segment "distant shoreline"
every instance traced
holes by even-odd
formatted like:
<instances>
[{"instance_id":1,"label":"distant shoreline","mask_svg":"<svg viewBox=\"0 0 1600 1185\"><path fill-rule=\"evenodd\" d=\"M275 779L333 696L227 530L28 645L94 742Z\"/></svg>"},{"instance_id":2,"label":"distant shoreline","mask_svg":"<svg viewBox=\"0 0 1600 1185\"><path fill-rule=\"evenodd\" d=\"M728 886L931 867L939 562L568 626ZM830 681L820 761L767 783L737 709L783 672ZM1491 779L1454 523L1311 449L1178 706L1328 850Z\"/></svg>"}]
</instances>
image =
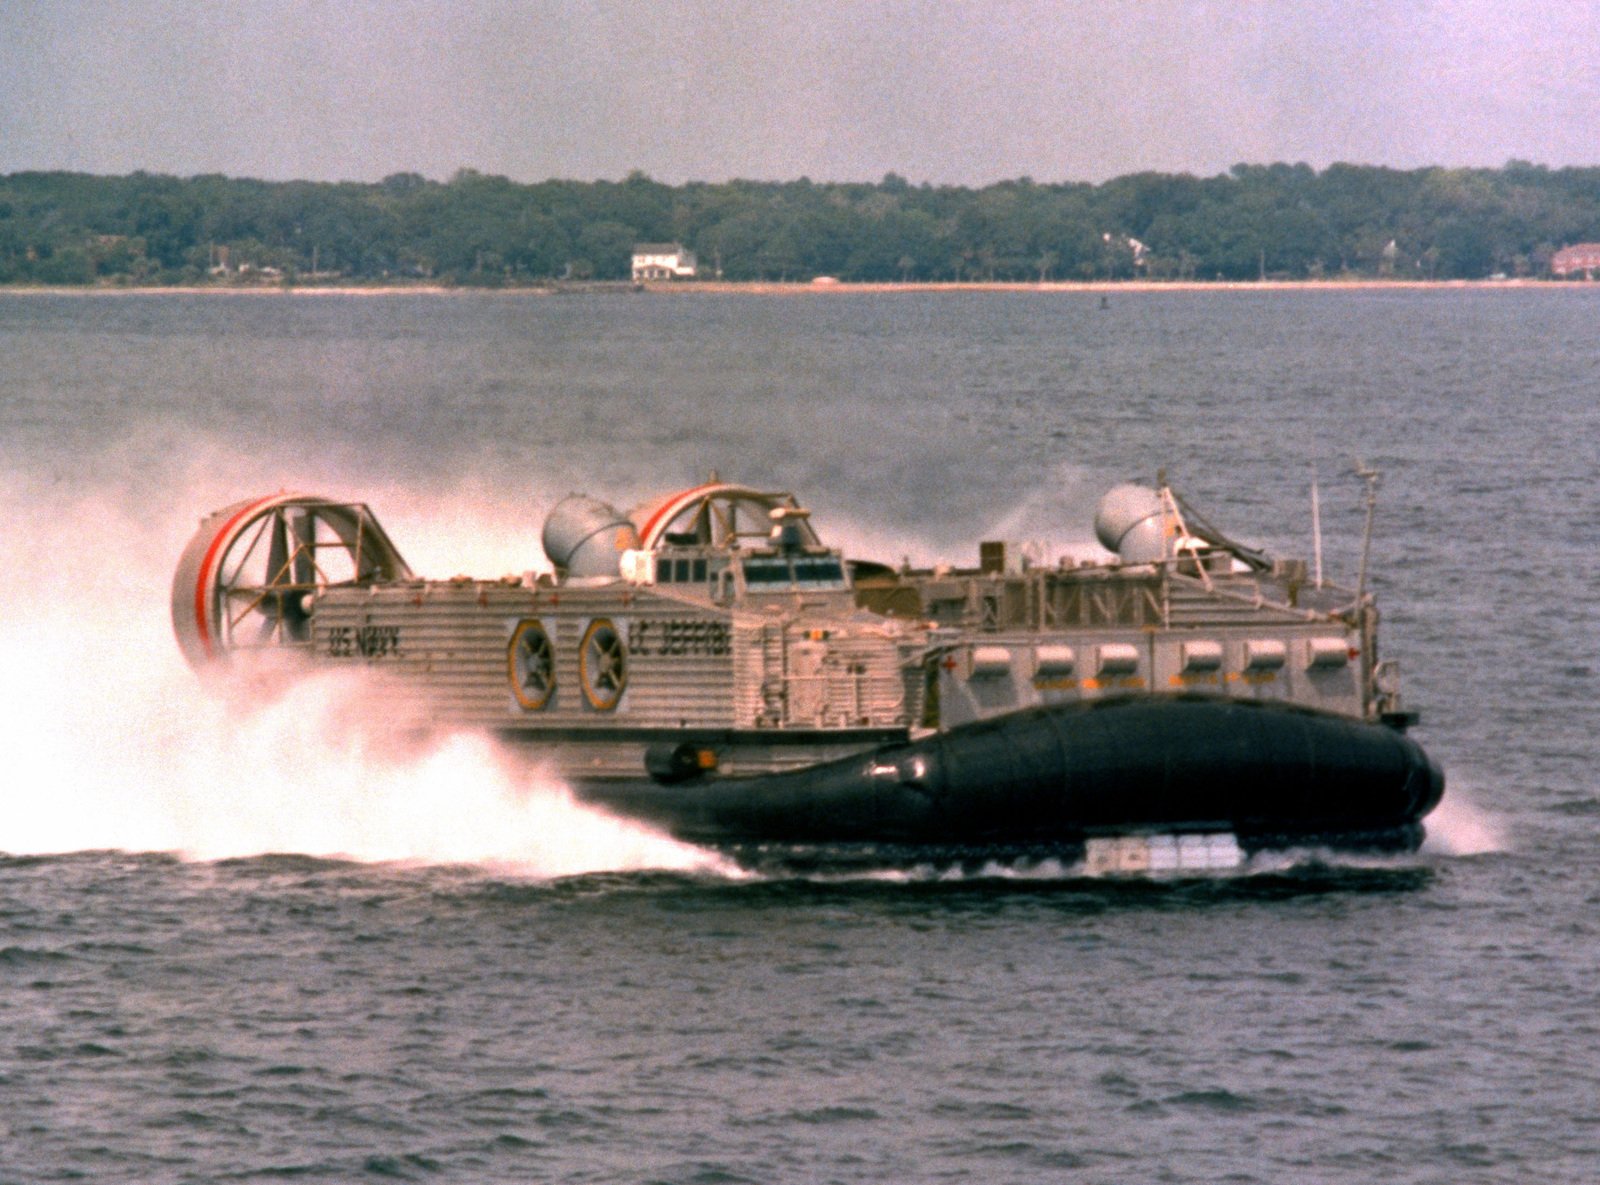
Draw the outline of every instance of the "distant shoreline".
<instances>
[{"instance_id":1,"label":"distant shoreline","mask_svg":"<svg viewBox=\"0 0 1600 1185\"><path fill-rule=\"evenodd\" d=\"M1432 280L1372 279L1224 281L1107 280L1097 281L996 282L694 281L630 283L625 281L561 282L493 287L431 284L239 285L126 286L122 285L0 285L0 295L117 296L147 295L312 296L494 296L516 297L606 293L691 295L698 294L773 296L979 292L1085 294L1256 292L1316 292L1538 290L1600 291L1600 285L1584 282L1520 278L1497 280Z\"/></svg>"},{"instance_id":2,"label":"distant shoreline","mask_svg":"<svg viewBox=\"0 0 1600 1185\"><path fill-rule=\"evenodd\" d=\"M1584 287L1579 283L1529 279L1421 281L1382 279L1349 280L1182 281L1146 280L1007 282L795 282L791 283L704 281L645 284L649 292L703 291L767 295L850 293L953 292L1083 293L1104 294L1137 292L1304 291L1330 291L1492 289L1550 287Z\"/></svg>"}]
</instances>

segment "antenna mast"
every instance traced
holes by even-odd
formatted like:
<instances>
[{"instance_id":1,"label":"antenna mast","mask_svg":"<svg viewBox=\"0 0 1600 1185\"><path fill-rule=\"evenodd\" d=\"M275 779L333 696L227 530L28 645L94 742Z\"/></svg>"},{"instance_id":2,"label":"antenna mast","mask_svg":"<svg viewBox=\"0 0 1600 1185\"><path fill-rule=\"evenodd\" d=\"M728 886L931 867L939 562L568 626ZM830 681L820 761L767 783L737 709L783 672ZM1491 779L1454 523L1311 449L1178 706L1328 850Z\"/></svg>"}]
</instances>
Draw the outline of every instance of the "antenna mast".
<instances>
[{"instance_id":1,"label":"antenna mast","mask_svg":"<svg viewBox=\"0 0 1600 1185\"><path fill-rule=\"evenodd\" d=\"M1317 470L1313 464L1311 486L1311 505L1315 587L1319 590L1323 588L1323 571L1322 538L1320 519L1320 502Z\"/></svg>"},{"instance_id":2,"label":"antenna mast","mask_svg":"<svg viewBox=\"0 0 1600 1185\"><path fill-rule=\"evenodd\" d=\"M1377 499L1377 489L1381 475L1379 471L1367 467L1364 462L1357 459L1356 475L1366 482L1365 506L1366 512L1362 551L1357 586L1357 604L1361 603L1364 599L1369 568L1370 552L1374 517Z\"/></svg>"}]
</instances>

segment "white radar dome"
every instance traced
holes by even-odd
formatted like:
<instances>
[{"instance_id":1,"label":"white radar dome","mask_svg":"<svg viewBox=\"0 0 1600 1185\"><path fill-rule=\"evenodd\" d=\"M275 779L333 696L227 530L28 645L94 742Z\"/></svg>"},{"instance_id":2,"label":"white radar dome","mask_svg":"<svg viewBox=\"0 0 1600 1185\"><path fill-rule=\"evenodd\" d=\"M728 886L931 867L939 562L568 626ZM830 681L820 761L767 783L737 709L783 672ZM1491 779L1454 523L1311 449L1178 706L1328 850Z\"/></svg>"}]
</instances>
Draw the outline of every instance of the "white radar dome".
<instances>
[{"instance_id":1,"label":"white radar dome","mask_svg":"<svg viewBox=\"0 0 1600 1185\"><path fill-rule=\"evenodd\" d=\"M1128 482L1112 488L1100 499L1095 518L1096 536L1102 545L1114 552L1125 562L1133 564L1157 562L1168 557L1167 531L1160 495L1154 490Z\"/></svg>"}]
</instances>

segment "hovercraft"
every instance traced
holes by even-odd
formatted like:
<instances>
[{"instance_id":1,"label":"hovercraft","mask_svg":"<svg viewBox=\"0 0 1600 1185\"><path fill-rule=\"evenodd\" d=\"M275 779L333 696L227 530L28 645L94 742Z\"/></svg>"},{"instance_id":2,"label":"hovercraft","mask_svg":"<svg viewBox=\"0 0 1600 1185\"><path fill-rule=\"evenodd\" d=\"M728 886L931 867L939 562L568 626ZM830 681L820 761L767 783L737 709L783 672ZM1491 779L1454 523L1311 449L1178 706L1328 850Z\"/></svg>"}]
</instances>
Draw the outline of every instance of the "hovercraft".
<instances>
[{"instance_id":1,"label":"hovercraft","mask_svg":"<svg viewBox=\"0 0 1600 1185\"><path fill-rule=\"evenodd\" d=\"M851 559L824 543L794 495L714 479L625 512L578 494L556 504L541 533L550 570L497 579L420 579L365 505L288 492L240 502L204 518L174 575L172 613L180 648L202 674L235 677L270 655L372 670L399 716L482 730L531 749L584 800L750 861L882 863L1056 858L1124 872L1228 866L1265 847L1413 851L1445 784L1440 770L1408 735L1395 662L1378 657L1378 614L1363 573L1354 590L1313 578L1303 561L1274 559L1216 532L1167 487L1117 486L1100 502L1094 527L1105 552L1044 565L1005 541L981 542L975 566L920 569Z\"/></svg>"}]
</instances>

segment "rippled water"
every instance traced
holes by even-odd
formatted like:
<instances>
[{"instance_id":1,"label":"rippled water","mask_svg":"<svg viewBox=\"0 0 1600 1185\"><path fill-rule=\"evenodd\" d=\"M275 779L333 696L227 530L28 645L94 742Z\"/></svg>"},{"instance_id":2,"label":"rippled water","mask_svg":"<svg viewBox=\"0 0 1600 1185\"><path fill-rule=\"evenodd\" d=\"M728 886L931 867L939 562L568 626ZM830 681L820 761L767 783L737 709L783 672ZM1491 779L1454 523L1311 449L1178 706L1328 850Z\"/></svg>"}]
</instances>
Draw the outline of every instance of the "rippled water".
<instances>
[{"instance_id":1,"label":"rippled water","mask_svg":"<svg viewBox=\"0 0 1600 1185\"><path fill-rule=\"evenodd\" d=\"M481 1181L1511 1181L1584 1179L1600 1161L1595 753L1597 456L1600 293L1556 291L1143 294L1098 298L1053 294L737 297L0 297L0 675L7 776L0 808L0 1177L0 1181L427 1178ZM169 640L165 601L173 561L201 512L283 486L368 500L419 571L493 575L534 565L543 512L572 488L627 501L707 472L801 490L825 533L871 555L964 559L980 533L1067 547L1083 539L1100 489L1158 468L1232 535L1282 551L1308 553L1312 467L1322 488L1329 572L1354 575L1361 514L1355 457L1385 472L1373 558L1387 636L1451 789L1419 857L1331 866L1309 853L1190 883L1096 883L1057 867L827 881L750 878L709 855L591 814L475 737L400 750L370 725L359 687L321 679L266 704L202 696Z\"/></svg>"}]
</instances>

